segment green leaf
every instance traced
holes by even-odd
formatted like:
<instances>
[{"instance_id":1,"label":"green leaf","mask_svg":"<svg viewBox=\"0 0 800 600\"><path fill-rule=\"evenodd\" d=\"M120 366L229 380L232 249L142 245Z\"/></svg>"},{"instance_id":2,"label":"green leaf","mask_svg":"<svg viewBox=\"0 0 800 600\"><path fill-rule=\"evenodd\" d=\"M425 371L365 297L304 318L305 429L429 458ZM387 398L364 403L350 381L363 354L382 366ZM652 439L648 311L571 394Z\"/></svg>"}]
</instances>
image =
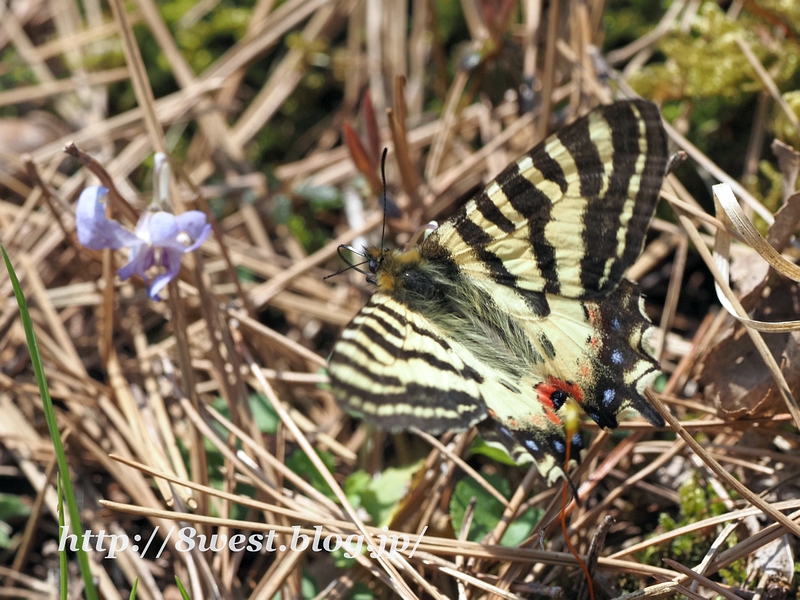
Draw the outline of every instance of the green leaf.
<instances>
[{"instance_id":1,"label":"green leaf","mask_svg":"<svg viewBox=\"0 0 800 600\"><path fill-rule=\"evenodd\" d=\"M485 456L496 462L512 466L517 466L517 465L505 450L488 445L481 437L476 437L472 444L470 449L471 453Z\"/></svg>"},{"instance_id":2,"label":"green leaf","mask_svg":"<svg viewBox=\"0 0 800 600\"><path fill-rule=\"evenodd\" d=\"M479 542L497 526L504 510L504 506L492 495L471 477L465 477L458 482L454 489L450 504L450 513L454 530L459 533L463 523L466 510L473 497L476 498L476 505L467 540ZM542 516L544 511L533 506L519 518L510 524L500 541L501 546L517 546L528 537ZM486 474L484 478L507 499L510 495L510 484L506 479L497 474Z\"/></svg>"},{"instance_id":3,"label":"green leaf","mask_svg":"<svg viewBox=\"0 0 800 600\"><path fill-rule=\"evenodd\" d=\"M332 500L339 502L328 484L308 457L301 449L296 449L288 458L285 463L287 467L297 474L306 478L312 486ZM330 452L317 450L318 455L327 469L332 473L334 472L336 463L334 455Z\"/></svg>"},{"instance_id":4,"label":"green leaf","mask_svg":"<svg viewBox=\"0 0 800 600\"><path fill-rule=\"evenodd\" d=\"M371 516L374 524L379 527L390 523L392 518L399 508L400 502L405 496L412 478L421 466L421 461L411 465L398 468L388 468L371 479L368 485L361 495L360 506L364 508Z\"/></svg>"},{"instance_id":5,"label":"green leaf","mask_svg":"<svg viewBox=\"0 0 800 600\"><path fill-rule=\"evenodd\" d=\"M176 584L183 600L191 600L191 599L188 593L179 578L176 576L175 578Z\"/></svg>"},{"instance_id":6,"label":"green leaf","mask_svg":"<svg viewBox=\"0 0 800 600\"><path fill-rule=\"evenodd\" d=\"M313 209L334 209L341 208L342 204L342 195L340 191L337 187L329 185L313 185L308 182L304 182L294 190L295 194L308 201Z\"/></svg>"},{"instance_id":7,"label":"green leaf","mask_svg":"<svg viewBox=\"0 0 800 600\"><path fill-rule=\"evenodd\" d=\"M299 596L305 600L312 599L318 595L318 587L314 578L304 570L302 574L301 585L301 596ZM282 600L283 597L280 591L274 594L271 600Z\"/></svg>"},{"instance_id":8,"label":"green leaf","mask_svg":"<svg viewBox=\"0 0 800 600\"><path fill-rule=\"evenodd\" d=\"M8 522L14 518L25 517L30 514L30 508L23 502L19 496L7 494L0 494L0 548L10 548L12 545L12 536L11 538L12 527Z\"/></svg>"},{"instance_id":9,"label":"green leaf","mask_svg":"<svg viewBox=\"0 0 800 600\"><path fill-rule=\"evenodd\" d=\"M274 435L277 431L280 420L280 418L264 394L251 394L249 397L250 408L258 428L263 433Z\"/></svg>"},{"instance_id":10,"label":"green leaf","mask_svg":"<svg viewBox=\"0 0 800 600\"><path fill-rule=\"evenodd\" d=\"M315 579L310 575L307 572L303 571L301 582L301 592L302 598L307 599L311 599L317 596L318 592L318 588Z\"/></svg>"},{"instance_id":11,"label":"green leaf","mask_svg":"<svg viewBox=\"0 0 800 600\"><path fill-rule=\"evenodd\" d=\"M457 535L461 530L466 510L473 498L477 499L473 517L467 539L471 541L480 541L496 526L504 509L503 505L488 492L474 479L470 477L464 477L455 486L450 503L450 512L453 528ZM506 479L496 474L485 474L485 479L506 498L510 495L510 484Z\"/></svg>"},{"instance_id":12,"label":"green leaf","mask_svg":"<svg viewBox=\"0 0 800 600\"><path fill-rule=\"evenodd\" d=\"M361 506L362 495L368 490L373 478L364 470L358 470L349 475L344 482L343 491L353 507L357 508Z\"/></svg>"},{"instance_id":13,"label":"green leaf","mask_svg":"<svg viewBox=\"0 0 800 600\"><path fill-rule=\"evenodd\" d=\"M350 591L345 600L374 600L375 596L373 592L362 582L357 582Z\"/></svg>"},{"instance_id":14,"label":"green leaf","mask_svg":"<svg viewBox=\"0 0 800 600\"><path fill-rule=\"evenodd\" d=\"M529 537L537 524L544 514L545 510L537 507L531 507L517 519L510 523L500 541L500 545L510 547L517 547Z\"/></svg>"},{"instance_id":15,"label":"green leaf","mask_svg":"<svg viewBox=\"0 0 800 600\"><path fill-rule=\"evenodd\" d=\"M7 523L3 521L0 521L0 548L11 548L12 544L12 536L11 538L12 527Z\"/></svg>"},{"instance_id":16,"label":"green leaf","mask_svg":"<svg viewBox=\"0 0 800 600\"><path fill-rule=\"evenodd\" d=\"M8 521L16 517L27 517L30 513L30 508L23 502L19 496L0 493L0 521Z\"/></svg>"}]
</instances>

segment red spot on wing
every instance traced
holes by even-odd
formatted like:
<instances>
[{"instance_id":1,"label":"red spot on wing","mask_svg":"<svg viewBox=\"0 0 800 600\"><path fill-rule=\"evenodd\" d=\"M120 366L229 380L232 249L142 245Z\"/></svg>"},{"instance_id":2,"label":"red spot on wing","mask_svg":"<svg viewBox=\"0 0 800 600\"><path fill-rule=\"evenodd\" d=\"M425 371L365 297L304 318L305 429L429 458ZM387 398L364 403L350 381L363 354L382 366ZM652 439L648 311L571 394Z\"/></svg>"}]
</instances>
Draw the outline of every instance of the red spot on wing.
<instances>
[{"instance_id":1,"label":"red spot on wing","mask_svg":"<svg viewBox=\"0 0 800 600\"><path fill-rule=\"evenodd\" d=\"M545 409L545 413L547 417L551 422L557 426L562 426L562 421L552 409Z\"/></svg>"},{"instance_id":2,"label":"red spot on wing","mask_svg":"<svg viewBox=\"0 0 800 600\"><path fill-rule=\"evenodd\" d=\"M577 384L573 382L568 382L555 378L551 376L550 379L551 383L559 389L563 391L580 403L583 401L583 393L581 387Z\"/></svg>"},{"instance_id":3,"label":"red spot on wing","mask_svg":"<svg viewBox=\"0 0 800 600\"><path fill-rule=\"evenodd\" d=\"M547 382L540 383L535 388L541 402L546 409L553 409L554 405L551 399L552 395L557 391L561 391L580 403L583 401L583 393L581 388L578 384L560 379L550 375Z\"/></svg>"},{"instance_id":4,"label":"red spot on wing","mask_svg":"<svg viewBox=\"0 0 800 600\"><path fill-rule=\"evenodd\" d=\"M532 414L528 415L527 419L534 428L539 429L546 428L547 424L545 420L541 414Z\"/></svg>"}]
</instances>

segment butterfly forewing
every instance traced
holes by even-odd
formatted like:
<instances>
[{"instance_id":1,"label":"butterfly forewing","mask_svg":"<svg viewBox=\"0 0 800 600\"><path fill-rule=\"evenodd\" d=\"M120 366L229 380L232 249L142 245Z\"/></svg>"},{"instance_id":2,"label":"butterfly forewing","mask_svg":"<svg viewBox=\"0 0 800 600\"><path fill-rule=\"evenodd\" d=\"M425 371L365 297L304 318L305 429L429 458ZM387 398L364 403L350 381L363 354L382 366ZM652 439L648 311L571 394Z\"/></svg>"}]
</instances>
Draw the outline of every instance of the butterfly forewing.
<instances>
[{"instance_id":1,"label":"butterfly forewing","mask_svg":"<svg viewBox=\"0 0 800 600\"><path fill-rule=\"evenodd\" d=\"M337 398L353 413L386 430L401 431L415 425L436 434L447 430L468 428L486 417L486 408L479 388L486 378L481 372L482 366L473 359L474 366L464 362L459 355L471 358L471 354L437 331L436 326L418 312L412 311L386 294L379 292L374 295L343 333L329 359L329 372Z\"/></svg>"},{"instance_id":2,"label":"butterfly forewing","mask_svg":"<svg viewBox=\"0 0 800 600\"><path fill-rule=\"evenodd\" d=\"M616 428L618 413L631 407L657 426L664 422L641 394L659 373L647 342L652 327L643 312L638 288L622 276L642 250L646 230L654 211L667 162L666 138L657 108L647 101L629 101L601 107L549 138L516 161L413 251L370 250L378 290L347 328L331 354L329 373L336 398L351 412L380 427L394 431L414 426L432 433L464 429L476 424L487 442L505 448L516 460L533 460L548 480L564 473L567 443L580 447L580 435L567 441L563 421L564 404L573 400L603 428Z\"/></svg>"},{"instance_id":3,"label":"butterfly forewing","mask_svg":"<svg viewBox=\"0 0 800 600\"><path fill-rule=\"evenodd\" d=\"M600 298L616 287L624 272L641 253L647 228L655 207L667 162L666 138L657 108L649 102L631 101L601 107L550 138L513 163L451 219L434 232L426 242L429 254L445 253L465 275L491 279L497 283L533 291L542 291L572 298Z\"/></svg>"}]
</instances>

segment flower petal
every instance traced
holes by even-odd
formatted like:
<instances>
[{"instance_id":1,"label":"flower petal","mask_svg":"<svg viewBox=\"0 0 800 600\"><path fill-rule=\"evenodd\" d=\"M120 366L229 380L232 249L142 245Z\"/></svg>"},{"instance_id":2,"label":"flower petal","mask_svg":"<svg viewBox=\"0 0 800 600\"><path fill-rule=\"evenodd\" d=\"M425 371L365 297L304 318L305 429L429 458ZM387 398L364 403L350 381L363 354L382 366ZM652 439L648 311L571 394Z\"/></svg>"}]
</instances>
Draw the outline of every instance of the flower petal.
<instances>
[{"instance_id":1,"label":"flower petal","mask_svg":"<svg viewBox=\"0 0 800 600\"><path fill-rule=\"evenodd\" d=\"M117 273L122 280L128 279L136 272L146 283L150 282L145 272L153 266L154 262L154 249L146 245L141 243L131 248L128 263L120 268Z\"/></svg>"},{"instance_id":2,"label":"flower petal","mask_svg":"<svg viewBox=\"0 0 800 600\"><path fill-rule=\"evenodd\" d=\"M171 247L166 247L162 249L161 264L165 271L155 277L148 291L149 297L154 300L159 299L159 293L170 281L176 277L180 270L181 263L182 251Z\"/></svg>"},{"instance_id":3,"label":"flower petal","mask_svg":"<svg viewBox=\"0 0 800 600\"><path fill-rule=\"evenodd\" d=\"M76 227L80 243L89 249L98 250L109 248L117 249L136 244L139 240L135 235L122 227L119 222L107 218L105 212L106 207L103 201L109 191L103 186L91 186L84 189L79 198L76 210Z\"/></svg>"},{"instance_id":4,"label":"flower petal","mask_svg":"<svg viewBox=\"0 0 800 600\"><path fill-rule=\"evenodd\" d=\"M206 214L197 210L191 210L178 215L176 218L177 225L181 232L185 232L194 240L200 237L208 226Z\"/></svg>"},{"instance_id":5,"label":"flower petal","mask_svg":"<svg viewBox=\"0 0 800 600\"><path fill-rule=\"evenodd\" d=\"M180 231L176 222L176 218L173 214L163 211L158 211L150 215L149 222L150 243L155 247L173 247L179 244L177 237Z\"/></svg>"},{"instance_id":6,"label":"flower petal","mask_svg":"<svg viewBox=\"0 0 800 600\"><path fill-rule=\"evenodd\" d=\"M193 244L185 248L184 248L183 252L186 253L193 251L203 244L210 234L212 230L211 224L206 224Z\"/></svg>"}]
</instances>

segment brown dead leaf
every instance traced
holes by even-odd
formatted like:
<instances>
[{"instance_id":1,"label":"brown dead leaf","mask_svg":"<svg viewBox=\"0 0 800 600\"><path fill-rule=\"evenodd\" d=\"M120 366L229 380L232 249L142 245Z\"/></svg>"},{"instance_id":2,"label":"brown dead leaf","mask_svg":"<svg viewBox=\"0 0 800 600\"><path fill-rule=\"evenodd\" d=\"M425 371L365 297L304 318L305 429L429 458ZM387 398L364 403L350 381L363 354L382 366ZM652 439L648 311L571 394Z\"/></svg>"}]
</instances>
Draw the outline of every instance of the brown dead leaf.
<instances>
[{"instance_id":1,"label":"brown dead leaf","mask_svg":"<svg viewBox=\"0 0 800 600\"><path fill-rule=\"evenodd\" d=\"M775 388L773 380L763 361L758 354L743 326L736 326L719 342L711 348L702 362L702 368L698 381L702 387L706 401L715 405L721 416L732 420L736 419L768 416L780 410L783 404L780 394ZM768 296L762 298L754 315L755 319L770 321L800 319L800 285L782 277L773 288L764 288L769 291ZM764 338L771 352L781 366L782 371L793 394L800 392L800 332L766 334Z\"/></svg>"},{"instance_id":2,"label":"brown dead leaf","mask_svg":"<svg viewBox=\"0 0 800 600\"><path fill-rule=\"evenodd\" d=\"M775 138L771 145L771 149L778 160L778 162L782 175L782 195L785 200L793 193L796 188L796 183L800 166L800 154L791 146Z\"/></svg>"},{"instance_id":3,"label":"brown dead leaf","mask_svg":"<svg viewBox=\"0 0 800 600\"><path fill-rule=\"evenodd\" d=\"M775 221L771 227L766 240L779 252L783 251L790 242L792 237L797 229L800 222L800 192L796 192L788 197L783 205L775 214Z\"/></svg>"},{"instance_id":4,"label":"brown dead leaf","mask_svg":"<svg viewBox=\"0 0 800 600\"><path fill-rule=\"evenodd\" d=\"M766 287L770 283L771 270L769 264L755 252L733 258L731 263L730 276L734 286L740 294L742 305L748 310L752 310L758 305ZM800 192L790 195L782 207L775 214L775 220L768 233L767 240L778 252L782 252L789 244L800 222Z\"/></svg>"}]
</instances>

